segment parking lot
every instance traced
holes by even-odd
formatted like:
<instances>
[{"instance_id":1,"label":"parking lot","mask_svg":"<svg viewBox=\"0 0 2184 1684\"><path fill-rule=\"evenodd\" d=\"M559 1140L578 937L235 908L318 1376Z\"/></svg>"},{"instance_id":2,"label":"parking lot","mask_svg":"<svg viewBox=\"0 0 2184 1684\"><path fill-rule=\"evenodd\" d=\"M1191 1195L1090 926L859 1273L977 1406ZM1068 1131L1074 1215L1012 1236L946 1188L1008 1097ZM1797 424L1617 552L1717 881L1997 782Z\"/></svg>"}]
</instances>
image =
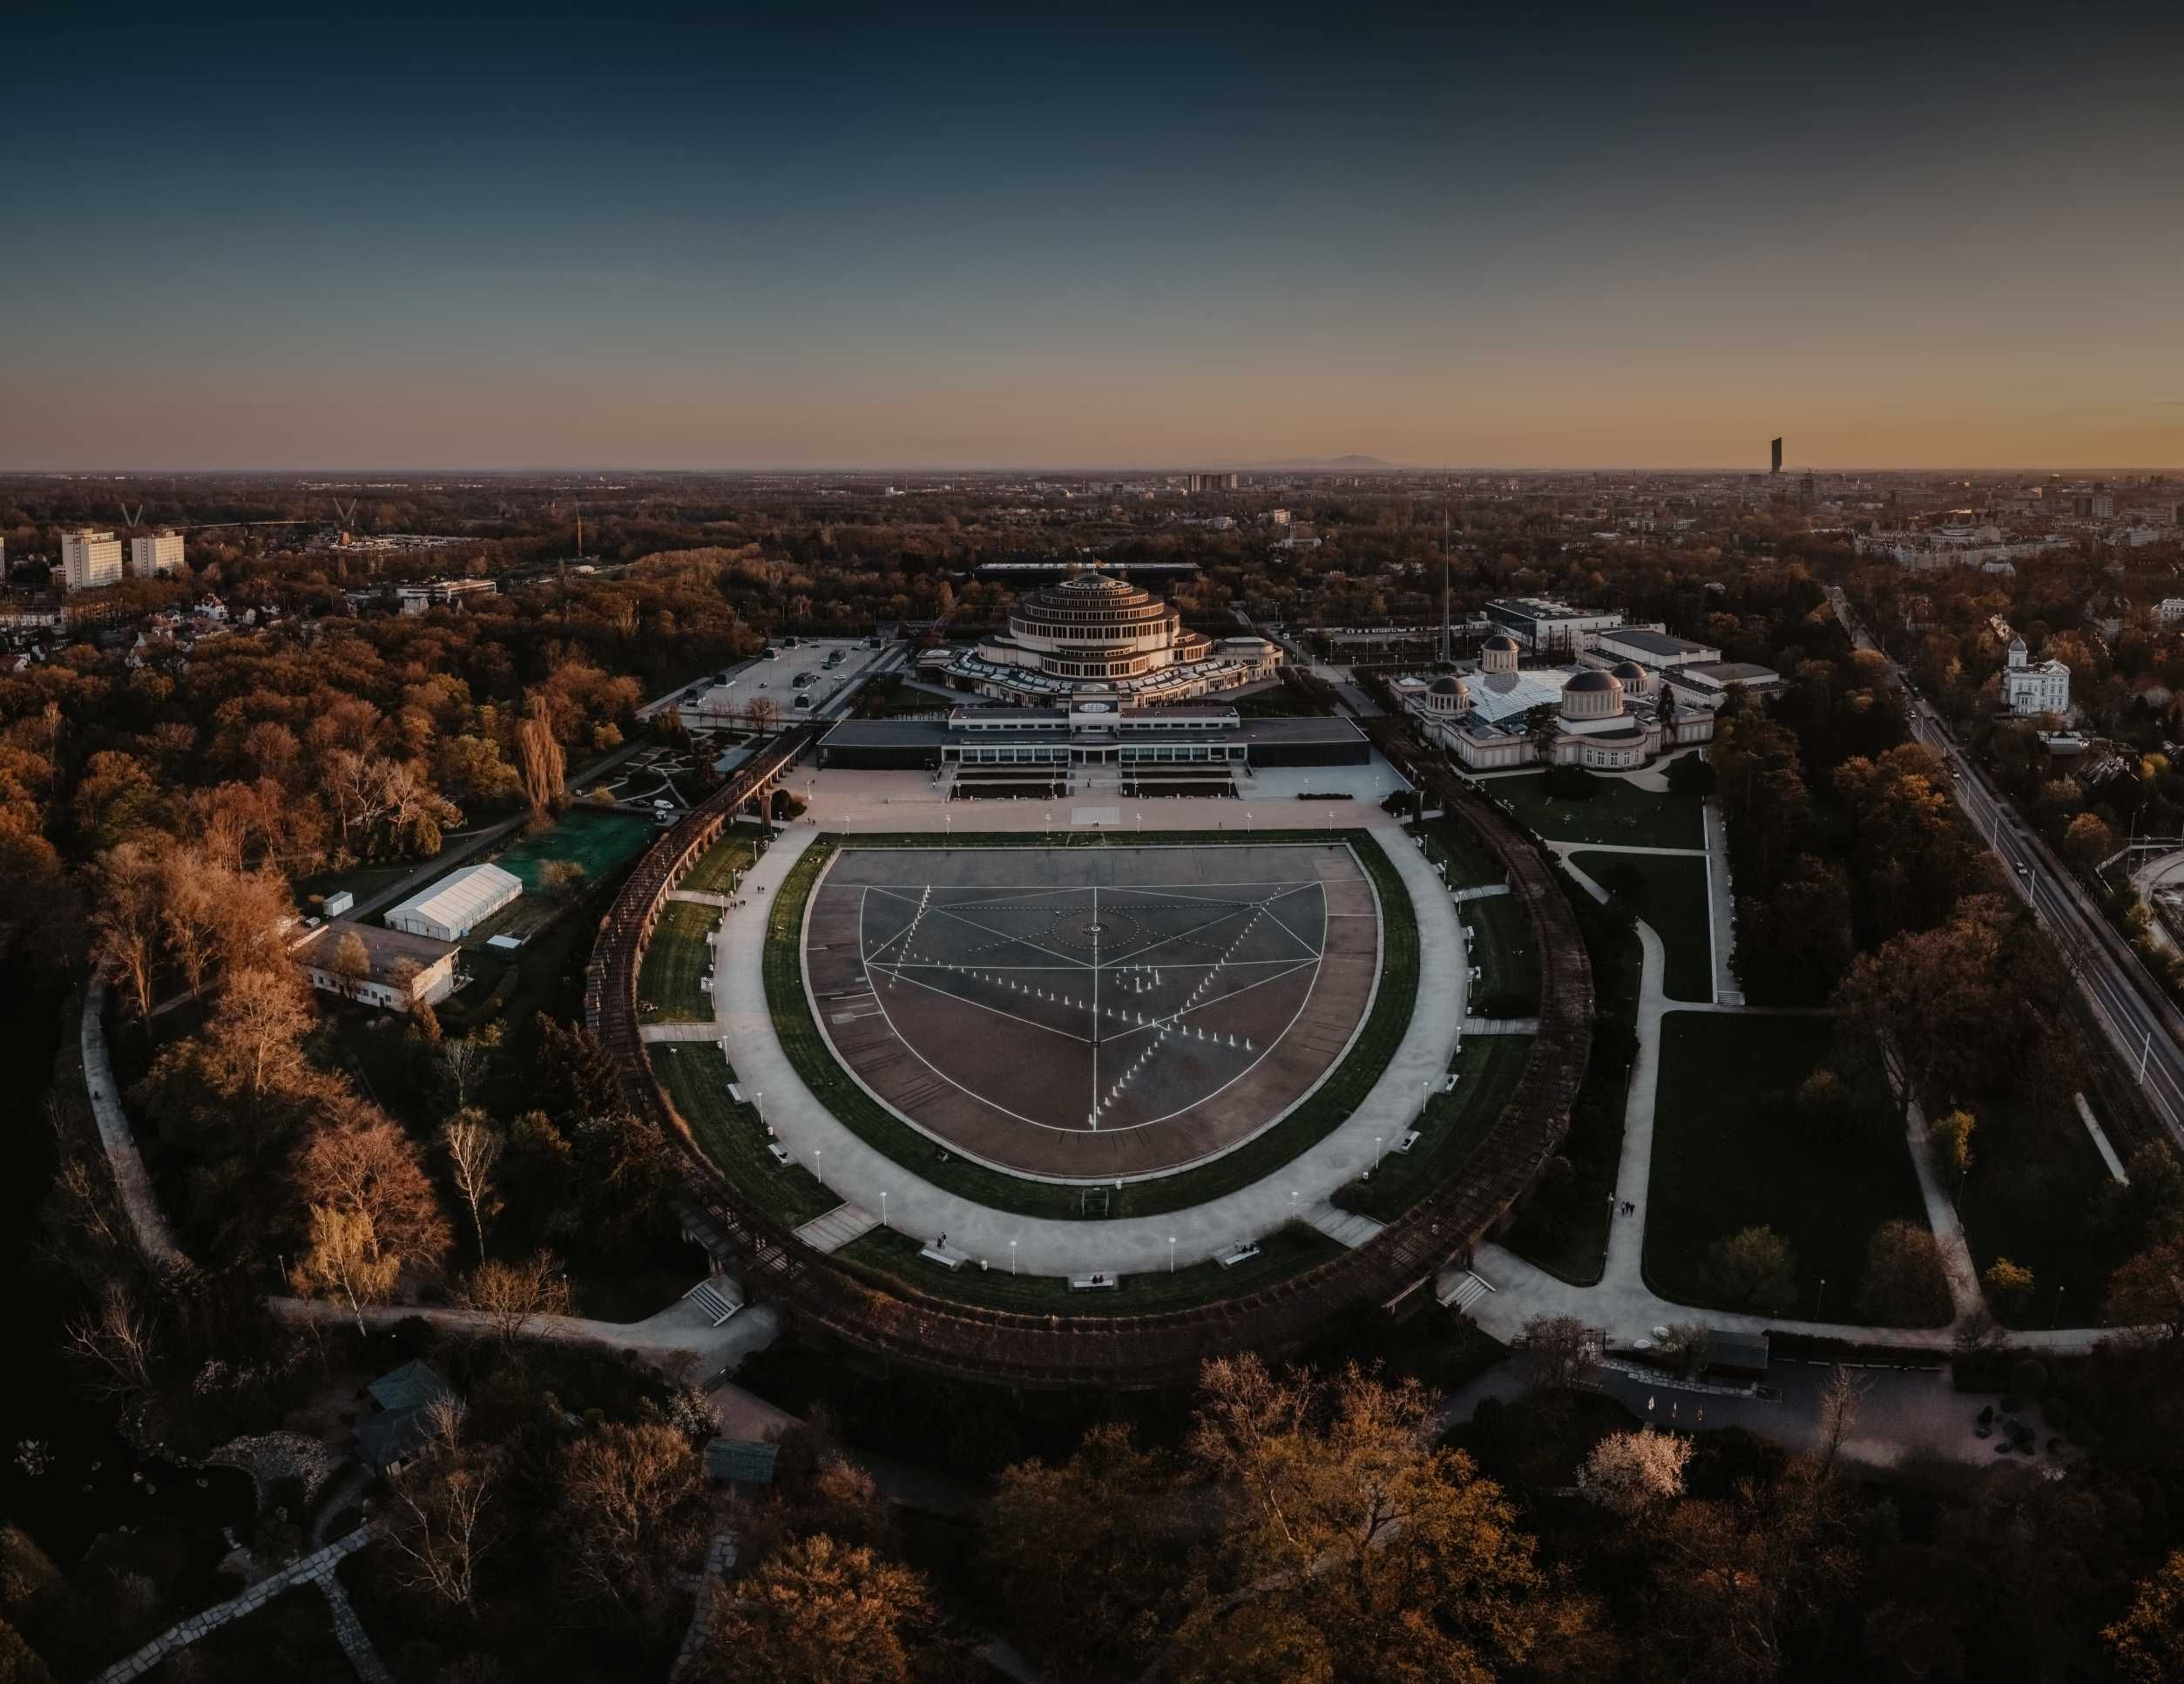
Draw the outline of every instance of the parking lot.
<instances>
[{"instance_id":1,"label":"parking lot","mask_svg":"<svg viewBox=\"0 0 2184 1684\"><path fill-rule=\"evenodd\" d=\"M867 639L837 639L783 640L770 646L772 653L729 670L725 681L699 681L667 700L678 707L686 723L693 728L740 726L755 700L771 700L783 722L822 714L841 697L848 685L888 657L888 646L874 650Z\"/></svg>"}]
</instances>

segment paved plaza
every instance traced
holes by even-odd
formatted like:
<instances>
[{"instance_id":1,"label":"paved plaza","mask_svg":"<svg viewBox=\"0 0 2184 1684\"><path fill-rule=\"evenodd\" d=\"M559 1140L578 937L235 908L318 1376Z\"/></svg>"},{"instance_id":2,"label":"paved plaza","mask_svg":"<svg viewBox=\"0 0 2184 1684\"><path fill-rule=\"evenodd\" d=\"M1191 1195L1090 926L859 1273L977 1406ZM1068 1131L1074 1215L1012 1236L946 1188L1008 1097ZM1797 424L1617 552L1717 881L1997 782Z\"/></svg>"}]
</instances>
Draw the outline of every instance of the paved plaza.
<instances>
[{"instance_id":1,"label":"paved plaza","mask_svg":"<svg viewBox=\"0 0 2184 1684\"><path fill-rule=\"evenodd\" d=\"M895 1114L969 1156L1008 1170L1065 1180L1134 1177L1175 1169L1234 1147L1287 1115L1347 1052L1368 1012L1378 976L1380 916L1372 885L1342 844L1248 844L1239 837L1222 846L903 848L847 849L827 864L806 921L803 964L815 1019L839 1058Z\"/></svg>"}]
</instances>

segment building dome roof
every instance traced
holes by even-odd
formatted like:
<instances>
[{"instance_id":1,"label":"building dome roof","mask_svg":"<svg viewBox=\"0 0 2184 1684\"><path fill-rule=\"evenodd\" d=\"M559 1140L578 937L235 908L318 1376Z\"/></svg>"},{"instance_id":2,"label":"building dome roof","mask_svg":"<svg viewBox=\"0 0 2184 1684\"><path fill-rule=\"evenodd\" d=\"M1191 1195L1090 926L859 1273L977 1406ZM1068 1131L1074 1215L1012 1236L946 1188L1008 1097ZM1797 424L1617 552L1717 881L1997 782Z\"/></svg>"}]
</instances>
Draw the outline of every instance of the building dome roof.
<instances>
[{"instance_id":1,"label":"building dome roof","mask_svg":"<svg viewBox=\"0 0 2184 1684\"><path fill-rule=\"evenodd\" d=\"M1610 673L1595 669L1588 669L1572 677L1564 686L1565 693L1613 691L1619 692L1623 686L1619 680Z\"/></svg>"},{"instance_id":2,"label":"building dome roof","mask_svg":"<svg viewBox=\"0 0 2184 1684\"><path fill-rule=\"evenodd\" d=\"M1430 687L1432 693L1445 695L1458 695L1465 693L1464 686L1459 680L1452 676L1444 676L1434 682Z\"/></svg>"},{"instance_id":3,"label":"building dome roof","mask_svg":"<svg viewBox=\"0 0 2184 1684\"><path fill-rule=\"evenodd\" d=\"M1626 691L1643 691L1648 683L1647 674L1635 662L1626 660L1618 663L1610 669L1610 674L1622 685Z\"/></svg>"},{"instance_id":4,"label":"building dome roof","mask_svg":"<svg viewBox=\"0 0 2184 1684\"><path fill-rule=\"evenodd\" d=\"M1505 632L1498 632L1488 637L1481 646L1484 650L1498 652L1516 652L1519 648L1514 639Z\"/></svg>"}]
</instances>

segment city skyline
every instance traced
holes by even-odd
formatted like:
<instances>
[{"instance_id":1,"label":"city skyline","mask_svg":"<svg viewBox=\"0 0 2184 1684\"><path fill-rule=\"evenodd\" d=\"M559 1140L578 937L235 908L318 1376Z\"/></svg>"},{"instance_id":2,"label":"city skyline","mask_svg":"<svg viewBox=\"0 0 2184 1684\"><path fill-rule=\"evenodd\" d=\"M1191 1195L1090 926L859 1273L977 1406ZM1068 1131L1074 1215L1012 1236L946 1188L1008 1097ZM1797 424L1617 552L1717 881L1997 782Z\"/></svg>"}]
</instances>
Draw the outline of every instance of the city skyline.
<instances>
[{"instance_id":1,"label":"city skyline","mask_svg":"<svg viewBox=\"0 0 2184 1684\"><path fill-rule=\"evenodd\" d=\"M605 31L571 15L531 13L521 34L485 13L375 15L370 29L275 13L88 20L51 8L29 17L0 200L17 235L0 348L17 399L0 417L0 470L681 469L756 470L1257 467L1361 453L1413 469L1763 470L1768 438L1786 434L1785 469L2160 470L2184 465L2184 358L2173 301L2184 244L2173 167L2184 138L2170 77L2184 24L2149 9L2109 9L2064 36L1949 6L1919 18L1783 20L1706 10L1664 24L1580 8L1546 23L1300 12L1113 17L1094 30L1005 13L689 16L644 7Z\"/></svg>"}]
</instances>

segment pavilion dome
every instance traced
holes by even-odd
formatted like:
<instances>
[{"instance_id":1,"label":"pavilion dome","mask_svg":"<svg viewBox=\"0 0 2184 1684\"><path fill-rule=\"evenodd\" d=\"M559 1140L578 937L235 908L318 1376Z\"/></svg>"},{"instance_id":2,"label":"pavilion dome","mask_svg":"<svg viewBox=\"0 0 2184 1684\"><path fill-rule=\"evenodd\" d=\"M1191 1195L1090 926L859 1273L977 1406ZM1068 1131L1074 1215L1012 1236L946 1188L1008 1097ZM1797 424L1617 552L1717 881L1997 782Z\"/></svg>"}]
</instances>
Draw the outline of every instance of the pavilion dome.
<instances>
[{"instance_id":1,"label":"pavilion dome","mask_svg":"<svg viewBox=\"0 0 2184 1684\"><path fill-rule=\"evenodd\" d=\"M1624 686L1615 676L1606 671L1588 670L1575 674L1564 685L1560 710L1563 717L1572 720L1614 717L1624 710Z\"/></svg>"}]
</instances>

